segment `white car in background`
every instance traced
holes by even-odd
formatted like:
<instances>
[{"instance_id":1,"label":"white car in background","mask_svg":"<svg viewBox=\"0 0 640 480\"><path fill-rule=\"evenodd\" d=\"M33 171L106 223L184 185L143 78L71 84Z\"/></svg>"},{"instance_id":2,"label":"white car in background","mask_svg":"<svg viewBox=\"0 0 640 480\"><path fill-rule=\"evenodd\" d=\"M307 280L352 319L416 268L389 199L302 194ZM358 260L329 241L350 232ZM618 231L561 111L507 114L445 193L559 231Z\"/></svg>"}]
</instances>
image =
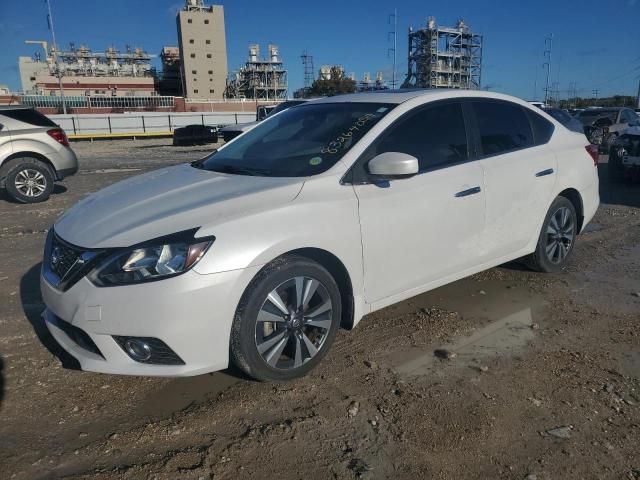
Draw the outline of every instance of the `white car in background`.
<instances>
[{"instance_id":1,"label":"white car in background","mask_svg":"<svg viewBox=\"0 0 640 480\"><path fill-rule=\"evenodd\" d=\"M426 90L352 94L322 99L281 112L198 162L166 168L119 182L82 200L57 220L46 241L41 281L46 324L55 338L87 370L117 374L184 376L220 370L233 364L259 380L286 380L308 373L327 353L339 327L353 328L365 314L500 264L522 257L535 271L559 272L570 258L578 235L593 216L599 204L597 154L582 135L569 131L539 109L513 97L488 92L451 90Z\"/></svg>"}]
</instances>

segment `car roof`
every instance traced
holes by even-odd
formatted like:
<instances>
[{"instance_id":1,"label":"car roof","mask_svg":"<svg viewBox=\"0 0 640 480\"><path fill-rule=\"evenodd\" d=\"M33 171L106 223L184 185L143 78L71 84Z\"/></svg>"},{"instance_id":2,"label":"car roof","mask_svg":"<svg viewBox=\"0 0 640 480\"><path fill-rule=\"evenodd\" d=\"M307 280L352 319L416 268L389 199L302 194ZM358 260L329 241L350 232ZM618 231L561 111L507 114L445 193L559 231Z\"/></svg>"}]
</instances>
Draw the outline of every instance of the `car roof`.
<instances>
[{"instance_id":1,"label":"car roof","mask_svg":"<svg viewBox=\"0 0 640 480\"><path fill-rule=\"evenodd\" d=\"M443 89L401 89L397 90L387 90L337 95L314 100L313 104L326 103L339 103L358 102L399 104L417 98L421 98L435 100L451 98L483 98L498 99L517 102L521 104L531 105L518 98L503 94L479 90Z\"/></svg>"}]
</instances>

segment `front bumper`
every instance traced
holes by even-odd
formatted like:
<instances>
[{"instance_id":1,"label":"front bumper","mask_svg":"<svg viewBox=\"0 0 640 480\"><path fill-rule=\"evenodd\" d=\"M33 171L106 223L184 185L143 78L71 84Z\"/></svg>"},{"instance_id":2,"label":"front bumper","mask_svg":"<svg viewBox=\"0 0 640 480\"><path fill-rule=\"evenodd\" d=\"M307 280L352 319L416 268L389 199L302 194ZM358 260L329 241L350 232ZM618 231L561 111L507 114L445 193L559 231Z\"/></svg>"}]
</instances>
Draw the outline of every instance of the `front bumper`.
<instances>
[{"instance_id":1,"label":"front bumper","mask_svg":"<svg viewBox=\"0 0 640 480\"><path fill-rule=\"evenodd\" d=\"M242 293L260 267L205 275L191 271L179 276L155 282L117 287L96 287L85 277L65 292L57 290L41 275L41 290L46 309L43 314L48 329L59 344L78 360L83 370L105 373L153 376L188 376L224 369L229 365L229 339L232 322ZM141 363L131 359L113 336L150 337L157 338L167 345L184 361L184 365L165 365ZM79 341L83 331L92 342ZM74 334L69 325L82 331Z\"/></svg>"}]
</instances>

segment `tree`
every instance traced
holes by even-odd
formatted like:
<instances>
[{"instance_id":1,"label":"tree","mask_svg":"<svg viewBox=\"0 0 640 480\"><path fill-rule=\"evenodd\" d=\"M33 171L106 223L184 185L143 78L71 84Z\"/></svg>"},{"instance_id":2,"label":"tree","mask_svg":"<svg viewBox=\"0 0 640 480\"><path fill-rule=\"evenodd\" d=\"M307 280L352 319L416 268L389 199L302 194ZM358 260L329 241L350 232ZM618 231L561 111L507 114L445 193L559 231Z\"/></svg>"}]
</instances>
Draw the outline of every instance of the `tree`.
<instances>
[{"instance_id":1,"label":"tree","mask_svg":"<svg viewBox=\"0 0 640 480\"><path fill-rule=\"evenodd\" d=\"M344 93L352 93L356 91L356 82L353 80L346 77L343 70L339 67L335 66L330 69L329 78L325 79L321 78L315 80L310 88L308 92L309 96L329 96Z\"/></svg>"}]
</instances>

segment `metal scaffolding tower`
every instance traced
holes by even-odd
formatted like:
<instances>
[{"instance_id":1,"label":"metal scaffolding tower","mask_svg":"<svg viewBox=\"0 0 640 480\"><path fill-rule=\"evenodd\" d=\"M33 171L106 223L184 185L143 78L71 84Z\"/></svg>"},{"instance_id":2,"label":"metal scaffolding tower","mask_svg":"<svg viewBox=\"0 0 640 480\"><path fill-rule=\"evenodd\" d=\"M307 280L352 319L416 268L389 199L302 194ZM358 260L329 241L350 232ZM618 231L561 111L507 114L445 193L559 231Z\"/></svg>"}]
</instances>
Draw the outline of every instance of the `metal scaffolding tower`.
<instances>
[{"instance_id":1,"label":"metal scaffolding tower","mask_svg":"<svg viewBox=\"0 0 640 480\"><path fill-rule=\"evenodd\" d=\"M287 71L283 68L283 63L276 45L268 45L269 57L265 59L260 59L260 50L259 45L249 45L249 57L244 66L239 69L227 83L226 92L226 98L249 98L259 100L283 100L287 98Z\"/></svg>"},{"instance_id":2,"label":"metal scaffolding tower","mask_svg":"<svg viewBox=\"0 0 640 480\"><path fill-rule=\"evenodd\" d=\"M409 29L408 71L402 88L443 88L466 89L479 89L481 85L482 44L483 40L482 35L474 34L461 18L454 27L438 27L434 17L428 17L427 26L416 31Z\"/></svg>"},{"instance_id":3,"label":"metal scaffolding tower","mask_svg":"<svg viewBox=\"0 0 640 480\"><path fill-rule=\"evenodd\" d=\"M315 72L313 60L313 56L309 55L306 50L302 53L301 58L303 63L304 71L304 89L307 90L312 86L314 79L314 72Z\"/></svg>"}]
</instances>

